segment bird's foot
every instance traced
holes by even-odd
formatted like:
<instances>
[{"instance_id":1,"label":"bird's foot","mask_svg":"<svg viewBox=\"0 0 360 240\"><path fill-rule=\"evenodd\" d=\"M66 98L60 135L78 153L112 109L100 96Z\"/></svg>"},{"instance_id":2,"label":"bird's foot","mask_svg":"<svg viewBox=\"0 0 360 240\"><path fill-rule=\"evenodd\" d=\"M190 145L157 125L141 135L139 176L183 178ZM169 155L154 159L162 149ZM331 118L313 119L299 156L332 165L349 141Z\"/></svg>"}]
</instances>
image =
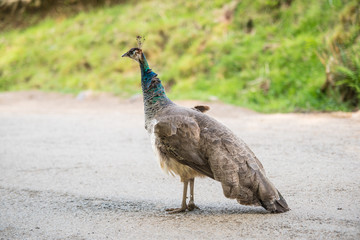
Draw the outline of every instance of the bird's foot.
<instances>
[{"instance_id":1,"label":"bird's foot","mask_svg":"<svg viewBox=\"0 0 360 240\"><path fill-rule=\"evenodd\" d=\"M193 211L195 209L200 209L198 206L197 207L193 201L189 201L187 208L189 211Z\"/></svg>"},{"instance_id":2,"label":"bird's foot","mask_svg":"<svg viewBox=\"0 0 360 240\"><path fill-rule=\"evenodd\" d=\"M187 207L183 207L179 208L170 208L165 210L169 213L167 214L174 214L184 212L186 211Z\"/></svg>"}]
</instances>

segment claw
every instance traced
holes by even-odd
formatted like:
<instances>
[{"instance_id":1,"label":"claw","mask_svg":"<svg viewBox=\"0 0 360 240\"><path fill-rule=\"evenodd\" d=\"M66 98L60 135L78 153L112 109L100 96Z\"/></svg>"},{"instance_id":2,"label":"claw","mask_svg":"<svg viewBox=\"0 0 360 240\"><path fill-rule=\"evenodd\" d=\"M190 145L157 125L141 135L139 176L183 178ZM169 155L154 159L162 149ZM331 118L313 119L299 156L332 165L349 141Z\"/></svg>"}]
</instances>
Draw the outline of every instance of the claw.
<instances>
[{"instance_id":1,"label":"claw","mask_svg":"<svg viewBox=\"0 0 360 240\"><path fill-rule=\"evenodd\" d=\"M185 212L187 208L169 208L171 209L167 209L165 210L169 213L167 214L174 214L178 213Z\"/></svg>"},{"instance_id":2,"label":"claw","mask_svg":"<svg viewBox=\"0 0 360 240\"><path fill-rule=\"evenodd\" d=\"M192 202L189 202L187 208L189 211L193 211L195 209L201 209Z\"/></svg>"}]
</instances>

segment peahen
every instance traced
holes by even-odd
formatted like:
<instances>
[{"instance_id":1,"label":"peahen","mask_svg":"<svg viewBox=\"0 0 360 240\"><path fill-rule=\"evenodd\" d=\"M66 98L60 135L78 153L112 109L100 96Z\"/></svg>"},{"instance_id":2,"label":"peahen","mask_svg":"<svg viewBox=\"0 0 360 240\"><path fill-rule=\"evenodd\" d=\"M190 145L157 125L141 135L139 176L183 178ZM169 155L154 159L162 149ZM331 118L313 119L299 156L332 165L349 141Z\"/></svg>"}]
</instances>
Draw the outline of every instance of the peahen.
<instances>
[{"instance_id":1,"label":"peahen","mask_svg":"<svg viewBox=\"0 0 360 240\"><path fill-rule=\"evenodd\" d=\"M179 175L183 184L183 195L181 207L174 209L166 209L171 213L183 212L187 210L191 211L198 207L194 204L194 178L206 176L221 182L224 194L227 198L235 199L241 204L262 206L272 213L281 213L289 210L287 203L280 193L266 176L263 166L247 145L225 126L204 113L209 108L205 106L198 106L193 109L182 107L175 104L166 96L164 88L156 74L150 68L141 48L132 48L121 57L130 57L140 63L141 77L145 115L145 128L150 135L153 148L159 160L161 168L168 173ZM190 201L186 203L188 185L190 185Z\"/></svg>"}]
</instances>

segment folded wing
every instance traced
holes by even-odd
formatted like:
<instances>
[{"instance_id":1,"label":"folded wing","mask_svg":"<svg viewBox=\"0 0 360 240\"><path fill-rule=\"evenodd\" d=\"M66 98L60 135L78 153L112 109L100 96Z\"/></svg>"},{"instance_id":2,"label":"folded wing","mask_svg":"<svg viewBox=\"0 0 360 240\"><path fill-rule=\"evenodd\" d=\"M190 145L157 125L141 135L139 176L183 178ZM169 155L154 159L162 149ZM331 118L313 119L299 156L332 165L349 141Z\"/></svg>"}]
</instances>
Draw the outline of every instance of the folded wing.
<instances>
[{"instance_id":1,"label":"folded wing","mask_svg":"<svg viewBox=\"0 0 360 240\"><path fill-rule=\"evenodd\" d=\"M157 143L161 153L174 159L180 163L188 166L205 175L221 182L223 190L225 196L232 199L236 199L239 203L247 205L260 205L273 212L279 212L288 210L287 205L275 187L266 176L263 166L246 144L220 123L211 120L205 121L203 116L201 122L195 117L180 115L172 115L159 118L154 130L157 137Z\"/></svg>"}]
</instances>

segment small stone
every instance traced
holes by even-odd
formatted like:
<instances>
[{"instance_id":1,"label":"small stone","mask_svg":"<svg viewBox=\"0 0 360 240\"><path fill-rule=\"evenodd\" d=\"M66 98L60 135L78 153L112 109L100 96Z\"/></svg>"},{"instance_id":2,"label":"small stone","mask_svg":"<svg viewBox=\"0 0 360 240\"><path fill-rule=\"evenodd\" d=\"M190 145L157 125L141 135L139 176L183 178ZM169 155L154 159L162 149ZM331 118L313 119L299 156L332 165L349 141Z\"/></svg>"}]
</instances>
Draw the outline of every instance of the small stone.
<instances>
[{"instance_id":1,"label":"small stone","mask_svg":"<svg viewBox=\"0 0 360 240\"><path fill-rule=\"evenodd\" d=\"M76 99L81 101L92 97L94 96L94 92L90 90L85 90L87 91L83 91L78 94L76 98Z\"/></svg>"},{"instance_id":2,"label":"small stone","mask_svg":"<svg viewBox=\"0 0 360 240\"><path fill-rule=\"evenodd\" d=\"M211 101L218 101L218 97L216 96L209 96L208 100L209 99Z\"/></svg>"},{"instance_id":3,"label":"small stone","mask_svg":"<svg viewBox=\"0 0 360 240\"><path fill-rule=\"evenodd\" d=\"M129 98L129 102L132 103L134 103L138 101L142 100L142 96L143 98L142 94L136 94L134 95Z\"/></svg>"}]
</instances>

